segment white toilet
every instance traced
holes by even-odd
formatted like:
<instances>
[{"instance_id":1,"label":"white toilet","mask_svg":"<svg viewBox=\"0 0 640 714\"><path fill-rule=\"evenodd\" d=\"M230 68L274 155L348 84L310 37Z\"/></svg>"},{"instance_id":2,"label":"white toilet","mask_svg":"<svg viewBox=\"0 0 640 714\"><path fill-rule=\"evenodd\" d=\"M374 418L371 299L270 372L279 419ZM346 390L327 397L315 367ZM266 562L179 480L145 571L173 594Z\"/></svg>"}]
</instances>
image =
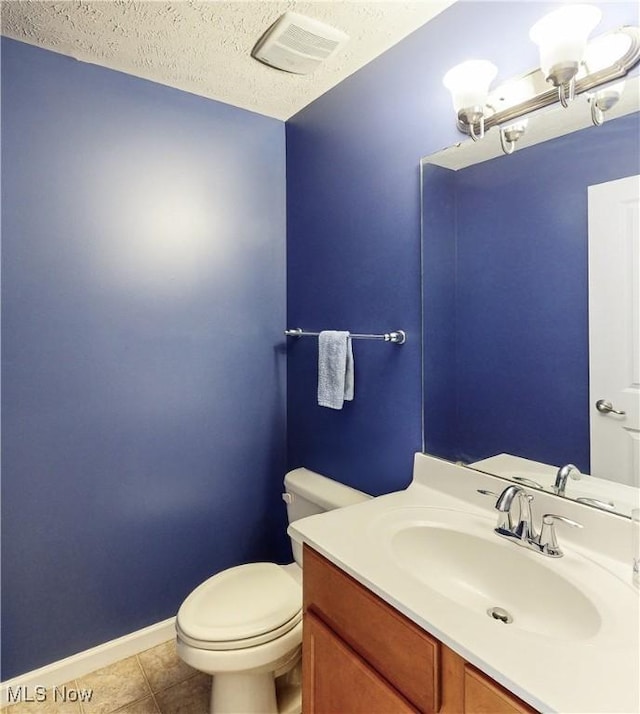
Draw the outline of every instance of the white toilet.
<instances>
[{"instance_id":1,"label":"white toilet","mask_svg":"<svg viewBox=\"0 0 640 714\"><path fill-rule=\"evenodd\" d=\"M213 675L210 712L216 714L293 714L300 711L299 687L282 687L280 697L276 692L276 678L281 683L300 661L302 637L302 548L294 541L293 548L295 562L284 566L268 563L252 563L231 568L214 575L199 586L185 599L176 617L177 651L182 660L197 670ZM315 514L368 500L370 496L304 468L300 468L286 474L283 498L286 502L289 522Z\"/></svg>"}]
</instances>

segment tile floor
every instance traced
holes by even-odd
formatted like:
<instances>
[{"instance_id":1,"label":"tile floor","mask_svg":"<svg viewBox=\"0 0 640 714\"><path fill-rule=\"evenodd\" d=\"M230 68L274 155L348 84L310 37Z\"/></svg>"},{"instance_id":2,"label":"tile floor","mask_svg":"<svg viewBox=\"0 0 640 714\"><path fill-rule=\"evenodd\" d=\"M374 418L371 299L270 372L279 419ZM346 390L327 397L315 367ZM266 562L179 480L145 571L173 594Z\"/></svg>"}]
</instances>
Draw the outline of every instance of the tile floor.
<instances>
[{"instance_id":1,"label":"tile floor","mask_svg":"<svg viewBox=\"0 0 640 714\"><path fill-rule=\"evenodd\" d=\"M45 702L20 702L1 710L1 714L110 714L114 712L121 714L204 714L208 712L211 683L211 678L192 669L177 657L174 639L91 673L58 688L57 698L50 691ZM89 702L70 701L74 693L85 689L93 689L93 694ZM68 702L62 701L66 690Z\"/></svg>"}]
</instances>

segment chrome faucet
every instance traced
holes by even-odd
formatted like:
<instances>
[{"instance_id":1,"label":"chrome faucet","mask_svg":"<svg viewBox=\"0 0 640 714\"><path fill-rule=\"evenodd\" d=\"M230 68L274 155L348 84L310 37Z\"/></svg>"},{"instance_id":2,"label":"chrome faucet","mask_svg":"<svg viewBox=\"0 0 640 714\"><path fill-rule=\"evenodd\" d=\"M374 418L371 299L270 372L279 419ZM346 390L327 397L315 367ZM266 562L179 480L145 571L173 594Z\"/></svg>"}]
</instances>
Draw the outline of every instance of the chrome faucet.
<instances>
[{"instance_id":1,"label":"chrome faucet","mask_svg":"<svg viewBox=\"0 0 640 714\"><path fill-rule=\"evenodd\" d=\"M531 504L533 496L529 494L522 488L516 485L510 485L501 493L496 502L495 508L501 514L506 513L508 517L506 525L504 518L500 519L498 524L495 530L499 535L524 541L535 538L536 536L532 521ZM519 510L517 524L513 527L516 522L511 514L514 500L517 500Z\"/></svg>"},{"instance_id":2,"label":"chrome faucet","mask_svg":"<svg viewBox=\"0 0 640 714\"><path fill-rule=\"evenodd\" d=\"M497 498L495 508L498 512L498 522L494 530L499 535L514 541L519 545L535 551L550 557L561 557L563 553L558 544L555 532L555 523L560 522L573 527L583 528L581 524L565 517L552 514L544 514L542 521L542 528L539 536L536 532L533 522L531 507L532 496L519 486L512 484L505 488ZM512 513L514 502L518 504L519 510L517 520L513 518ZM483 495L496 496L492 491L479 490Z\"/></svg>"},{"instance_id":3,"label":"chrome faucet","mask_svg":"<svg viewBox=\"0 0 640 714\"><path fill-rule=\"evenodd\" d=\"M579 480L582 475L579 469L574 464L567 464L559 468L553 488L553 492L559 496L565 496L566 484L570 475L573 480Z\"/></svg>"}]
</instances>

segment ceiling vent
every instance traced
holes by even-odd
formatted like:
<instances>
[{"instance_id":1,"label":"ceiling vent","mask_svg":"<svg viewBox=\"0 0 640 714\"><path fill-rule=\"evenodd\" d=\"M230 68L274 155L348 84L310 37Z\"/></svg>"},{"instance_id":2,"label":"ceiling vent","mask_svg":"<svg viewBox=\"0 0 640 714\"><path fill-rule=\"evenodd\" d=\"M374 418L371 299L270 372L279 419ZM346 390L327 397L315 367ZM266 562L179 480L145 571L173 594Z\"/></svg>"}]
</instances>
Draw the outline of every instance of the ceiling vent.
<instances>
[{"instance_id":1,"label":"ceiling vent","mask_svg":"<svg viewBox=\"0 0 640 714\"><path fill-rule=\"evenodd\" d=\"M349 39L347 34L318 20L293 12L287 12L263 35L252 51L252 57L274 68L297 74L307 74L315 70L317 66L338 52Z\"/></svg>"}]
</instances>

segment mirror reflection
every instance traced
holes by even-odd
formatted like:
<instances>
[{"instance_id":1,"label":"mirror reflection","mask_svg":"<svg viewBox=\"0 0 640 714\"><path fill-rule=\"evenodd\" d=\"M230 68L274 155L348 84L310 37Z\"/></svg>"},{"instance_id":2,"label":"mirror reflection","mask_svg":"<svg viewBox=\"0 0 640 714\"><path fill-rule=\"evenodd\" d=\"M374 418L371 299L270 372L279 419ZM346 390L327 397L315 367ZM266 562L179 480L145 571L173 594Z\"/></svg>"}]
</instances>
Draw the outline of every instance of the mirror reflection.
<instances>
[{"instance_id":1,"label":"mirror reflection","mask_svg":"<svg viewBox=\"0 0 640 714\"><path fill-rule=\"evenodd\" d=\"M425 452L588 503L627 515L640 504L640 260L638 215L640 160L640 116L636 91L602 126L592 126L581 96L568 111L555 109L531 118L536 128L511 156L502 155L498 139L463 143L422 160L424 432ZM570 464L575 467L559 477L558 468Z\"/></svg>"}]
</instances>

